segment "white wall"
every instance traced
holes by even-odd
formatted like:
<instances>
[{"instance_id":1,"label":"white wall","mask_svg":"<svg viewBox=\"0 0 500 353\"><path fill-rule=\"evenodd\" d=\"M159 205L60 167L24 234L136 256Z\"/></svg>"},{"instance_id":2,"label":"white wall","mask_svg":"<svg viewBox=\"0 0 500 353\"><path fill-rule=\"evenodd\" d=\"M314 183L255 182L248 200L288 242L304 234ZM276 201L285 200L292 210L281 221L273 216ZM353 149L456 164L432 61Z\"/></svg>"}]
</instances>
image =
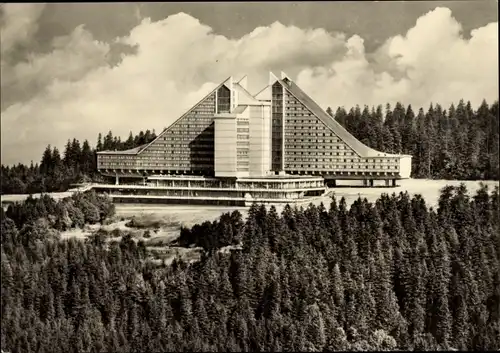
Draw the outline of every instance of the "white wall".
<instances>
[{"instance_id":1,"label":"white wall","mask_svg":"<svg viewBox=\"0 0 500 353\"><path fill-rule=\"evenodd\" d=\"M219 117L215 116L214 147L214 162L215 176L220 177L232 177L236 176L236 117Z\"/></svg>"},{"instance_id":2,"label":"white wall","mask_svg":"<svg viewBox=\"0 0 500 353\"><path fill-rule=\"evenodd\" d=\"M270 145L271 131L270 127L271 111L271 107L268 105L263 105L261 106L249 106L250 112L250 139L249 162L250 166L249 171L251 176L263 176L268 174L271 166Z\"/></svg>"},{"instance_id":3,"label":"white wall","mask_svg":"<svg viewBox=\"0 0 500 353\"><path fill-rule=\"evenodd\" d=\"M406 179L410 178L411 170L411 168L412 156L404 156L400 158L400 174L401 178Z\"/></svg>"}]
</instances>

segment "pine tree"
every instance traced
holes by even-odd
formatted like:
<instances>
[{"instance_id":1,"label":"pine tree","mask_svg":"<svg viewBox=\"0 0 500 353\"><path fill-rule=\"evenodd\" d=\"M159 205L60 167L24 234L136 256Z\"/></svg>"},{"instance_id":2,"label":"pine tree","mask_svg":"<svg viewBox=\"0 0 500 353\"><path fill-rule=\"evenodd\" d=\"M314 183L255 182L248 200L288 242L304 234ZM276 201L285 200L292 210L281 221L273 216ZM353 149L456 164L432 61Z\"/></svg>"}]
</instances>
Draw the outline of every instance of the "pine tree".
<instances>
[{"instance_id":1,"label":"pine tree","mask_svg":"<svg viewBox=\"0 0 500 353\"><path fill-rule=\"evenodd\" d=\"M339 107L336 111L335 116L335 120L340 123L343 127L346 127L347 113L343 107Z\"/></svg>"},{"instance_id":2,"label":"pine tree","mask_svg":"<svg viewBox=\"0 0 500 353\"><path fill-rule=\"evenodd\" d=\"M72 157L72 161L71 165L78 168L79 166L82 154L82 149L80 143L77 139L73 139L72 144L71 142Z\"/></svg>"},{"instance_id":3,"label":"pine tree","mask_svg":"<svg viewBox=\"0 0 500 353\"><path fill-rule=\"evenodd\" d=\"M113 135L111 129L105 137L104 137L102 149L105 150L110 150L114 149L113 139Z\"/></svg>"},{"instance_id":4,"label":"pine tree","mask_svg":"<svg viewBox=\"0 0 500 353\"><path fill-rule=\"evenodd\" d=\"M414 139L413 141L414 133L414 125L415 115L410 104L407 109L404 117L402 123L401 135L402 145L402 153L414 155L415 150L414 149Z\"/></svg>"},{"instance_id":5,"label":"pine tree","mask_svg":"<svg viewBox=\"0 0 500 353\"><path fill-rule=\"evenodd\" d=\"M103 134L99 133L98 136L96 147L97 152L98 151L102 151L103 150L102 135Z\"/></svg>"},{"instance_id":6,"label":"pine tree","mask_svg":"<svg viewBox=\"0 0 500 353\"><path fill-rule=\"evenodd\" d=\"M358 139L366 145L370 146L374 146L375 142L373 138L373 128L372 124L369 110L367 106L365 106L360 116L358 125L356 131L356 135Z\"/></svg>"},{"instance_id":7,"label":"pine tree","mask_svg":"<svg viewBox=\"0 0 500 353\"><path fill-rule=\"evenodd\" d=\"M372 126L372 133L371 133L373 140L373 147L380 151L385 151L384 138L383 114L381 105L379 105L374 112L373 109L371 114Z\"/></svg>"},{"instance_id":8,"label":"pine tree","mask_svg":"<svg viewBox=\"0 0 500 353\"><path fill-rule=\"evenodd\" d=\"M94 154L90 147L89 143L86 139L83 143L82 147L81 156L80 162L82 171L85 174L91 174L94 169Z\"/></svg>"},{"instance_id":9,"label":"pine tree","mask_svg":"<svg viewBox=\"0 0 500 353\"><path fill-rule=\"evenodd\" d=\"M393 149L395 153L401 153L402 148L402 144L401 127L403 124L405 114L405 109L401 103L397 102L391 114L388 118L386 115L386 122L393 137L394 143Z\"/></svg>"},{"instance_id":10,"label":"pine tree","mask_svg":"<svg viewBox=\"0 0 500 353\"><path fill-rule=\"evenodd\" d=\"M432 316L432 324L431 328L433 333L436 338L438 343L443 344L447 347L450 341L451 327L451 317L448 305L448 293L450 273L449 254L445 241L441 238L434 238L431 250L431 256L433 259L434 268L433 277L435 280L433 286L434 290L432 294L432 302L433 302L431 310Z\"/></svg>"},{"instance_id":11,"label":"pine tree","mask_svg":"<svg viewBox=\"0 0 500 353\"><path fill-rule=\"evenodd\" d=\"M399 311L397 299L393 290L390 275L388 263L382 251L381 246L377 243L375 251L376 274L374 276L374 281L373 285L376 303L376 317L377 327L387 330L391 332L404 323L400 322L403 320Z\"/></svg>"},{"instance_id":12,"label":"pine tree","mask_svg":"<svg viewBox=\"0 0 500 353\"><path fill-rule=\"evenodd\" d=\"M324 324L323 316L317 304L313 304L307 308L306 321L306 337L308 341L312 343L317 350L322 350L326 343L325 325Z\"/></svg>"},{"instance_id":13,"label":"pine tree","mask_svg":"<svg viewBox=\"0 0 500 353\"><path fill-rule=\"evenodd\" d=\"M74 160L73 152L71 143L69 139L68 139L65 147L64 156L63 160L65 165L68 167L71 167Z\"/></svg>"},{"instance_id":14,"label":"pine tree","mask_svg":"<svg viewBox=\"0 0 500 353\"><path fill-rule=\"evenodd\" d=\"M60 168L62 165L62 160L58 149L56 148L58 147L54 147L52 153L52 161L54 169Z\"/></svg>"},{"instance_id":15,"label":"pine tree","mask_svg":"<svg viewBox=\"0 0 500 353\"><path fill-rule=\"evenodd\" d=\"M52 149L50 145L48 145L45 150L43 154L40 166L40 170L43 175L47 174L52 168L54 163L53 160L52 153Z\"/></svg>"},{"instance_id":16,"label":"pine tree","mask_svg":"<svg viewBox=\"0 0 500 353\"><path fill-rule=\"evenodd\" d=\"M130 149L134 148L134 138L131 130L128 137L128 138L125 142L125 149Z\"/></svg>"}]
</instances>

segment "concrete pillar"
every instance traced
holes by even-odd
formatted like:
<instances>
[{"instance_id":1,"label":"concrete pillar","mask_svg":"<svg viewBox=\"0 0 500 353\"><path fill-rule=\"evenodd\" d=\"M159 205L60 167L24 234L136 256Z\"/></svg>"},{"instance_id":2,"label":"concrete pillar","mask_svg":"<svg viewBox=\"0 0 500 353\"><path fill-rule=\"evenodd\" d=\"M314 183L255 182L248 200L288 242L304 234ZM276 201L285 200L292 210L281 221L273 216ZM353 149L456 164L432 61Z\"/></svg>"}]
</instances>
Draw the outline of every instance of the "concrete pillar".
<instances>
[{"instance_id":1,"label":"concrete pillar","mask_svg":"<svg viewBox=\"0 0 500 353\"><path fill-rule=\"evenodd\" d=\"M369 180L370 187L373 187L374 185L374 180L372 179Z\"/></svg>"},{"instance_id":2,"label":"concrete pillar","mask_svg":"<svg viewBox=\"0 0 500 353\"><path fill-rule=\"evenodd\" d=\"M119 179L118 175L116 175L115 180L115 185L119 185Z\"/></svg>"},{"instance_id":3,"label":"concrete pillar","mask_svg":"<svg viewBox=\"0 0 500 353\"><path fill-rule=\"evenodd\" d=\"M385 186L388 187L390 186L390 181L391 180L387 179L385 181Z\"/></svg>"},{"instance_id":4,"label":"concrete pillar","mask_svg":"<svg viewBox=\"0 0 500 353\"><path fill-rule=\"evenodd\" d=\"M368 180L367 179L363 179L363 186L366 186L364 187L368 186Z\"/></svg>"}]
</instances>

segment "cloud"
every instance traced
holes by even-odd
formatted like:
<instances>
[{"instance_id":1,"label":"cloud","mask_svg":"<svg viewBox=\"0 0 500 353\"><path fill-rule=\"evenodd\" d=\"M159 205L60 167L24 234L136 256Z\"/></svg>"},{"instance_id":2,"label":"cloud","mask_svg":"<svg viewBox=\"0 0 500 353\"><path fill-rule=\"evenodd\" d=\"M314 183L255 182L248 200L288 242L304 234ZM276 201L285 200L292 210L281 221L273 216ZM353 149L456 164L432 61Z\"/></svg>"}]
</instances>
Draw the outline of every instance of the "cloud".
<instances>
[{"instance_id":1,"label":"cloud","mask_svg":"<svg viewBox=\"0 0 500 353\"><path fill-rule=\"evenodd\" d=\"M93 41L90 35L82 29L78 29L66 39L57 40L57 49L45 56L34 58L29 64L18 64L11 73L20 86L37 82L50 83L28 101L21 100L12 104L2 112L2 162L7 163L40 159L40 151L48 144L63 147L67 138L89 139L94 141L98 133L112 130L114 134L125 136L131 131L156 128L158 132L174 121L193 104L209 92L219 82L232 74L236 77L245 73L259 73L267 78L267 69L283 69L299 70L307 66L306 57L301 48L318 64L318 58L329 58L343 55L343 36L333 36L322 30L304 30L294 27L286 27L277 23L270 26L257 28L251 33L237 40L232 40L212 32L211 28L202 24L196 19L181 12L156 23L146 19L133 29L127 37L119 38L116 42L137 47L136 54L125 55L117 66L100 65L109 49L107 45Z\"/></svg>"},{"instance_id":2,"label":"cloud","mask_svg":"<svg viewBox=\"0 0 500 353\"><path fill-rule=\"evenodd\" d=\"M74 82L80 80L89 72L96 68L107 64L111 45L94 40L92 34L81 25L75 28L71 34L54 38L51 45L52 51L46 54L35 55L31 54L26 60L13 65L3 64L1 82L2 88L2 110L17 101L26 101L42 91L56 81L63 81Z\"/></svg>"},{"instance_id":3,"label":"cloud","mask_svg":"<svg viewBox=\"0 0 500 353\"><path fill-rule=\"evenodd\" d=\"M27 43L38 29L38 24L37 22L46 4L32 4L12 3L2 4L0 9L2 26L0 33L1 43L0 50L2 57L14 49L16 45Z\"/></svg>"},{"instance_id":4,"label":"cloud","mask_svg":"<svg viewBox=\"0 0 500 353\"><path fill-rule=\"evenodd\" d=\"M394 104L398 101L420 107L426 107L432 102L447 106L461 99L470 100L473 105L478 106L484 98L491 102L498 98L498 22L491 23L486 26L471 31L471 38L467 40L462 37L462 27L452 16L451 11L446 8L436 8L418 19L414 27L405 34L389 38L372 56L364 54L363 41L355 35L347 41L348 54L340 60L333 60L326 66L319 66L303 70L298 76L297 83L325 106L344 106L348 108L355 105L375 105L387 103Z\"/></svg>"},{"instance_id":5,"label":"cloud","mask_svg":"<svg viewBox=\"0 0 500 353\"><path fill-rule=\"evenodd\" d=\"M230 39L212 32L210 28L189 15L181 13L156 22L145 19L126 36L113 43L99 43L81 26L69 35L53 41L54 51L8 68L10 77L4 82L8 92L15 92L9 106L2 110L2 163L38 161L45 146L49 143L62 148L68 138L88 139L93 143L98 133L112 130L115 135L126 137L128 132L154 128L160 132L229 75L237 77L249 73L250 83L267 84L267 70L284 70L323 106L350 106L354 104L381 104L398 101L420 105L436 101L445 104L463 97L473 102L498 97L497 73L498 51L496 23L474 30L469 41L460 37L460 26L446 9L437 9L420 18L414 27L404 35L390 38L374 53L365 53L364 40L357 35L347 38L342 34L333 34L320 29L306 29L274 23L266 27L259 27L238 39ZM109 60L111 49L118 44L136 47L134 54L123 54L119 62L112 66ZM36 87L29 95L21 95L21 87Z\"/></svg>"},{"instance_id":6,"label":"cloud","mask_svg":"<svg viewBox=\"0 0 500 353\"><path fill-rule=\"evenodd\" d=\"M344 35L333 36L321 29L303 30L292 26L286 27L277 22L267 27L259 27L236 41L213 33L210 27L202 24L196 19L184 13L179 13L159 22L152 22L148 19L143 20L141 24L132 30L129 36L119 41L132 46L138 46L138 56L126 58L122 64L122 69L127 72L138 71L142 74L154 77L160 76L172 81L184 89L197 87L208 81L219 81L230 75L235 76L254 73L261 74L263 70L284 68L299 69L311 65L311 60L314 65L323 63L333 57L342 57ZM267 71L264 75L267 81Z\"/></svg>"}]
</instances>

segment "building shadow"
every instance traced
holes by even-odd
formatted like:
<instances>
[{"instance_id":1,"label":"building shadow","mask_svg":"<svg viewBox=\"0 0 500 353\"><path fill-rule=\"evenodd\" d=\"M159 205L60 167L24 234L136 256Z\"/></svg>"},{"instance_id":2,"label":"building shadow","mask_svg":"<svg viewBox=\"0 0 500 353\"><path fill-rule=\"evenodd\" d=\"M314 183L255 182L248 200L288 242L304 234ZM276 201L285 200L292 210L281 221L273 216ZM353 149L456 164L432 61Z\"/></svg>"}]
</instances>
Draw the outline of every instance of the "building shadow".
<instances>
[{"instance_id":1,"label":"building shadow","mask_svg":"<svg viewBox=\"0 0 500 353\"><path fill-rule=\"evenodd\" d=\"M190 163L190 170L191 174L209 176L214 176L214 123L211 123L207 128L197 135L195 139L190 142L188 146L190 151L189 155Z\"/></svg>"}]
</instances>

